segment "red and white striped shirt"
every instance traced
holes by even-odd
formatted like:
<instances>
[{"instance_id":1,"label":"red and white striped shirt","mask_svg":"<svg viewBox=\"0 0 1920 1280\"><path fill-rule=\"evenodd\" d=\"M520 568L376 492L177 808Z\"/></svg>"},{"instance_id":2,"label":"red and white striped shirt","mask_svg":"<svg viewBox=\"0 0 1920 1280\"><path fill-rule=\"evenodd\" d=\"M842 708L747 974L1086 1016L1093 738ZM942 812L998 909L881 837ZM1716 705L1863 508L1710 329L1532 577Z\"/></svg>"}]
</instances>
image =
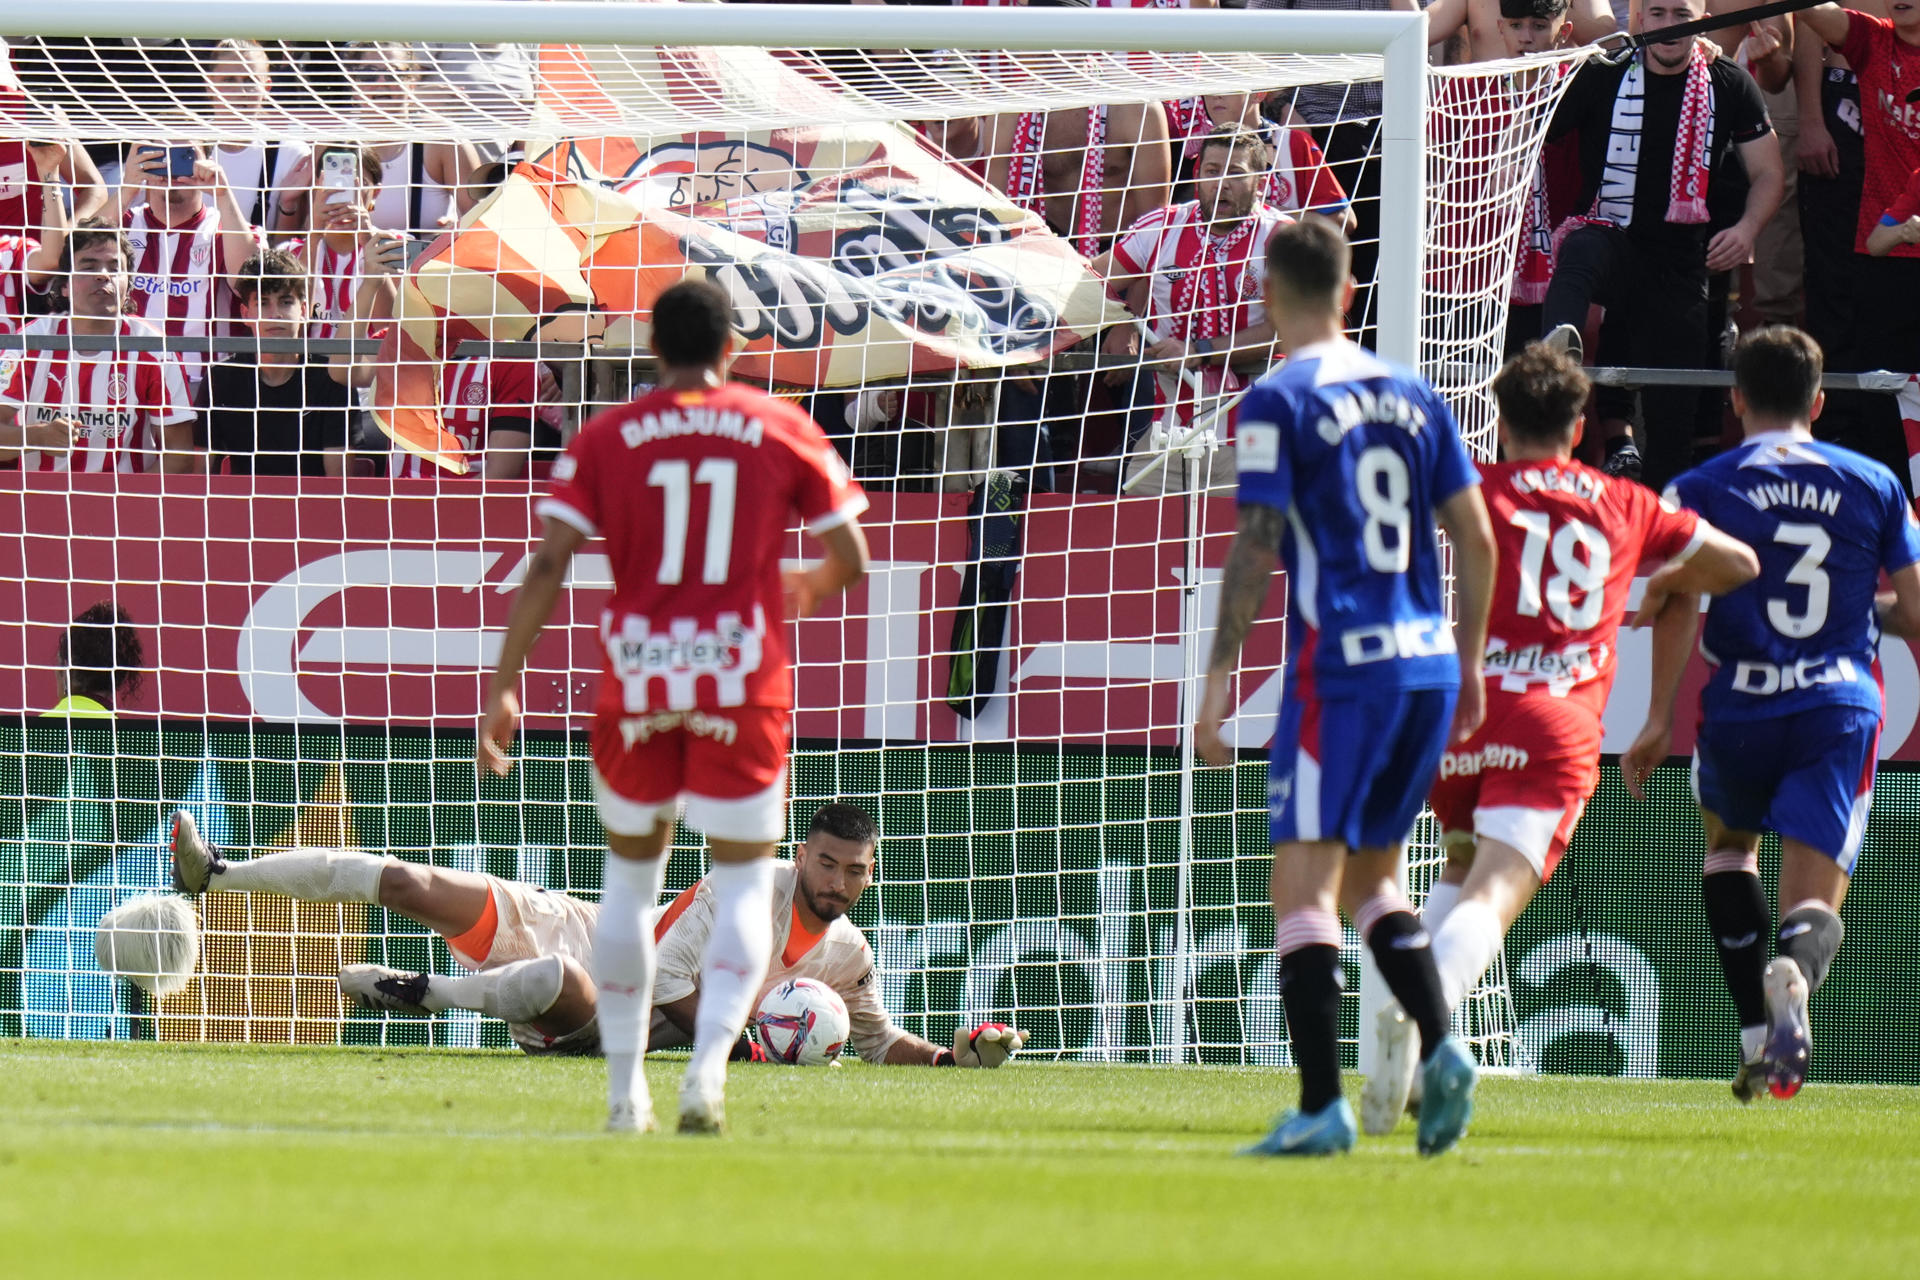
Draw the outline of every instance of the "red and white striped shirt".
<instances>
[{"instance_id":1,"label":"red and white striped shirt","mask_svg":"<svg viewBox=\"0 0 1920 1280\"><path fill-rule=\"evenodd\" d=\"M1294 219L1262 201L1225 236L1215 236L1195 200L1146 214L1116 240L1112 253L1115 263L1128 275L1148 275L1150 282L1149 328L1155 341L1206 339L1223 348L1234 333L1266 319L1263 296L1267 243L1274 229ZM1174 403L1178 420L1189 421L1197 406L1186 383L1162 374L1156 377L1158 403ZM1206 364L1195 371L1207 396L1229 393L1244 384L1239 375L1220 365Z\"/></svg>"},{"instance_id":2,"label":"red and white striped shirt","mask_svg":"<svg viewBox=\"0 0 1920 1280\"><path fill-rule=\"evenodd\" d=\"M308 265L310 308L310 337L319 340L351 337L354 297L360 282L360 249L357 244L345 250L335 249L322 235L286 242L288 251L304 259Z\"/></svg>"},{"instance_id":3,"label":"red and white striped shirt","mask_svg":"<svg viewBox=\"0 0 1920 1280\"><path fill-rule=\"evenodd\" d=\"M169 337L232 336L237 305L221 263L221 220L217 208L203 206L181 226L168 226L151 205L139 205L125 215L125 225L132 247L133 259L130 289L134 313L162 327ZM179 353L180 365L190 385L198 385L208 357L200 352ZM250 229L258 248L264 249L265 241L258 229Z\"/></svg>"},{"instance_id":4,"label":"red and white striped shirt","mask_svg":"<svg viewBox=\"0 0 1920 1280\"><path fill-rule=\"evenodd\" d=\"M92 472L158 471L162 429L195 418L180 362L167 352L111 352L77 353L60 350L9 352L0 361L0 404L15 408L23 424L41 424L65 417L85 425L85 435L68 453L28 451L22 458L22 470ZM69 316L44 316L24 326L24 334L66 336L70 331ZM118 321L119 336L159 336L159 329L142 320L125 316Z\"/></svg>"},{"instance_id":5,"label":"red and white striped shirt","mask_svg":"<svg viewBox=\"0 0 1920 1280\"><path fill-rule=\"evenodd\" d=\"M1262 187L1261 198L1276 209L1288 212L1308 211L1339 214L1349 206L1350 198L1328 166L1321 148L1307 129L1288 126L1271 126L1263 132L1273 153L1273 164Z\"/></svg>"},{"instance_id":6,"label":"red and white striped shirt","mask_svg":"<svg viewBox=\"0 0 1920 1280\"><path fill-rule=\"evenodd\" d=\"M43 191L32 155L24 141L4 140L0 142L0 234L11 236L34 234L41 229L43 218Z\"/></svg>"},{"instance_id":7,"label":"red and white striped shirt","mask_svg":"<svg viewBox=\"0 0 1920 1280\"><path fill-rule=\"evenodd\" d=\"M457 438L471 466L466 478L480 478L479 461L494 430L501 429L531 433L537 410L538 366L536 362L481 358L447 360L443 366L441 419L445 429ZM393 476L404 478L431 478L447 474L441 468L405 450L396 450L390 470Z\"/></svg>"},{"instance_id":8,"label":"red and white striped shirt","mask_svg":"<svg viewBox=\"0 0 1920 1280\"><path fill-rule=\"evenodd\" d=\"M28 320L27 295L34 290L28 278L26 261L41 248L39 241L28 237L0 234L0 333L15 333Z\"/></svg>"},{"instance_id":9,"label":"red and white striped shirt","mask_svg":"<svg viewBox=\"0 0 1920 1280\"><path fill-rule=\"evenodd\" d=\"M1265 318L1263 297L1266 245L1274 229L1293 221L1288 215L1263 202L1256 202L1251 213L1224 236L1214 236L1196 200L1159 209L1141 217L1116 240L1112 252L1115 263L1127 274L1150 277L1150 308L1147 319L1155 339L1222 339Z\"/></svg>"}]
</instances>

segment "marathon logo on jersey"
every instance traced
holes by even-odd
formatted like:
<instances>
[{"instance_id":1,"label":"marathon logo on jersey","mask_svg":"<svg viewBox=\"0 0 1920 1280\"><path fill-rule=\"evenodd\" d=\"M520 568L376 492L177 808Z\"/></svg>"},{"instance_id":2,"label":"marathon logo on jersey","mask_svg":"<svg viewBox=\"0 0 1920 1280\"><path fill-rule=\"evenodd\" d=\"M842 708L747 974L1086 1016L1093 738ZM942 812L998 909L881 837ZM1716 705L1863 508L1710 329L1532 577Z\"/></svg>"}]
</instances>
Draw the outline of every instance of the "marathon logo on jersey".
<instances>
[{"instance_id":1,"label":"marathon logo on jersey","mask_svg":"<svg viewBox=\"0 0 1920 1280\"><path fill-rule=\"evenodd\" d=\"M133 414L125 411L108 411L79 408L64 408L52 406L34 406L31 411L31 420L38 424L48 423L64 418L90 428L105 429L108 433L117 434L132 426Z\"/></svg>"},{"instance_id":2,"label":"marathon logo on jersey","mask_svg":"<svg viewBox=\"0 0 1920 1280\"><path fill-rule=\"evenodd\" d=\"M1365 387L1355 387L1350 390L1330 397L1331 416L1323 416L1316 423L1316 432L1328 444L1338 444L1345 434L1363 425L1389 425L1398 427L1411 435L1417 435L1427 424L1426 414L1420 406L1390 387L1375 392Z\"/></svg>"},{"instance_id":3,"label":"marathon logo on jersey","mask_svg":"<svg viewBox=\"0 0 1920 1280\"><path fill-rule=\"evenodd\" d=\"M1825 685L1855 682L1861 678L1859 669L1849 656L1804 659L1788 665L1741 661L1735 667L1731 687L1734 692L1756 696L1772 696Z\"/></svg>"},{"instance_id":4,"label":"marathon logo on jersey","mask_svg":"<svg viewBox=\"0 0 1920 1280\"><path fill-rule=\"evenodd\" d=\"M723 438L758 448L762 443L764 428L759 418L749 418L738 411L717 409L701 405L686 405L673 410L628 420L621 426L621 437L630 449L657 441L692 435Z\"/></svg>"},{"instance_id":5,"label":"marathon logo on jersey","mask_svg":"<svg viewBox=\"0 0 1920 1280\"><path fill-rule=\"evenodd\" d=\"M1342 657L1348 666L1359 666L1401 658L1410 659L1448 655L1457 651L1451 626L1443 619L1423 619L1351 628L1340 635Z\"/></svg>"},{"instance_id":6,"label":"marathon logo on jersey","mask_svg":"<svg viewBox=\"0 0 1920 1280\"><path fill-rule=\"evenodd\" d=\"M1489 770L1521 771L1528 768L1531 759L1526 749L1507 744L1490 743L1474 751L1447 752L1442 755L1437 776L1442 780L1454 777L1473 777Z\"/></svg>"},{"instance_id":7,"label":"marathon logo on jersey","mask_svg":"<svg viewBox=\"0 0 1920 1280\"><path fill-rule=\"evenodd\" d=\"M205 290L209 282L205 278L176 280L169 282L163 275L144 273L132 275L130 287L131 291L151 295L163 295L174 298L193 296Z\"/></svg>"},{"instance_id":8,"label":"marathon logo on jersey","mask_svg":"<svg viewBox=\"0 0 1920 1280\"><path fill-rule=\"evenodd\" d=\"M1543 492L1566 493L1590 503L1597 503L1605 491L1607 478L1598 472L1569 470L1556 467L1539 468L1535 467L1512 473L1511 483L1516 492L1524 495Z\"/></svg>"},{"instance_id":9,"label":"marathon logo on jersey","mask_svg":"<svg viewBox=\"0 0 1920 1280\"><path fill-rule=\"evenodd\" d=\"M723 745L733 746L738 736L738 723L730 718L699 711L687 712L675 711L623 718L620 723L620 732L627 748L648 742L656 735L681 729L695 737L710 739Z\"/></svg>"},{"instance_id":10,"label":"marathon logo on jersey","mask_svg":"<svg viewBox=\"0 0 1920 1280\"><path fill-rule=\"evenodd\" d=\"M602 631L615 675L623 684L626 710L637 713L652 710L658 703L651 697L654 681L665 684L665 709L673 711L695 710L697 680L704 676L716 681L718 705L736 706L744 704L746 676L760 667L766 630L764 612L756 605L753 626L745 626L737 612L721 613L711 629L702 628L694 619L673 619L664 630L655 631L648 619L627 614L617 635L612 629L612 612L603 615Z\"/></svg>"}]
</instances>

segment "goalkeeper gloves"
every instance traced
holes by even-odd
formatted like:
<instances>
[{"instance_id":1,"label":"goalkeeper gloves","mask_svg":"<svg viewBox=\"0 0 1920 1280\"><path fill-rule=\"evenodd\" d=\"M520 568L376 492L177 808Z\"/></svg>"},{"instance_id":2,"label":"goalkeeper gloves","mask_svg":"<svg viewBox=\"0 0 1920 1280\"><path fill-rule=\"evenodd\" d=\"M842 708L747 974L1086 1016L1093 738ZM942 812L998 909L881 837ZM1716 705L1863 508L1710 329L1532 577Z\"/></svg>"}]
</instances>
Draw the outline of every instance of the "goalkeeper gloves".
<instances>
[{"instance_id":1,"label":"goalkeeper gloves","mask_svg":"<svg viewBox=\"0 0 1920 1280\"><path fill-rule=\"evenodd\" d=\"M748 1036L743 1035L741 1039L736 1041L729 1053L728 1060L732 1062L752 1062L763 1063L771 1060L762 1046Z\"/></svg>"},{"instance_id":2,"label":"goalkeeper gloves","mask_svg":"<svg viewBox=\"0 0 1920 1280\"><path fill-rule=\"evenodd\" d=\"M961 1067L990 1069L999 1067L1024 1045L1028 1035L1024 1031L998 1023L985 1023L969 1031L964 1026L956 1028L952 1052L953 1064Z\"/></svg>"}]
</instances>

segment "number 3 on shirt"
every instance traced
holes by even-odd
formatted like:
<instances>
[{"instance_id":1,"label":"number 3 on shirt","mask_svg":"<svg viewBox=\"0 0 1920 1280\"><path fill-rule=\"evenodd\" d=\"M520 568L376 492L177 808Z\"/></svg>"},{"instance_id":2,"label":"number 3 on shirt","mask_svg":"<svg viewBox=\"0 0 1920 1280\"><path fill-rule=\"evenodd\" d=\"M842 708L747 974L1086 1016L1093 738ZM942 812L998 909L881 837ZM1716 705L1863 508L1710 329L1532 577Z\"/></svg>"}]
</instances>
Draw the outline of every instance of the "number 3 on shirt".
<instances>
[{"instance_id":1,"label":"number 3 on shirt","mask_svg":"<svg viewBox=\"0 0 1920 1280\"><path fill-rule=\"evenodd\" d=\"M733 459L707 458L694 471L685 460L658 460L648 472L648 486L662 489L664 525L657 582L676 586L683 581L690 516L691 483L707 485L711 489L701 581L709 586L726 582L729 575L738 465Z\"/></svg>"},{"instance_id":2,"label":"number 3 on shirt","mask_svg":"<svg viewBox=\"0 0 1920 1280\"><path fill-rule=\"evenodd\" d=\"M1797 614L1790 611L1788 600L1780 598L1768 598L1766 604L1767 618L1776 631L1789 638L1804 639L1817 634L1826 624L1829 606L1830 584L1828 573L1821 567L1832 546L1831 537L1822 527L1812 524L1782 522L1777 528L1773 541L1806 548L1784 579L1787 584L1807 587L1805 611Z\"/></svg>"},{"instance_id":3,"label":"number 3 on shirt","mask_svg":"<svg viewBox=\"0 0 1920 1280\"><path fill-rule=\"evenodd\" d=\"M1381 445L1364 449L1357 462L1355 472L1356 497L1367 518L1363 528L1362 541L1369 567L1379 573L1402 574L1409 569L1411 552L1410 479L1406 462L1395 450ZM1385 536L1388 530L1392 530L1391 544Z\"/></svg>"}]
</instances>

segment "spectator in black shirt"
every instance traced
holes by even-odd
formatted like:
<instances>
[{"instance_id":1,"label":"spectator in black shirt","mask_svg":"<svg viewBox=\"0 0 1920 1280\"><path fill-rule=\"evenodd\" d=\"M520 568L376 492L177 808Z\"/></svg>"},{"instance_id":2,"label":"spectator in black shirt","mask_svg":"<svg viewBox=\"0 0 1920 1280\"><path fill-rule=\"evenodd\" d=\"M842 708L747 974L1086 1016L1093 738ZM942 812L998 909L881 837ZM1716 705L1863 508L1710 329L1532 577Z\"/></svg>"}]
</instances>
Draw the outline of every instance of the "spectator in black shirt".
<instances>
[{"instance_id":1,"label":"spectator in black shirt","mask_svg":"<svg viewBox=\"0 0 1920 1280\"><path fill-rule=\"evenodd\" d=\"M234 475L338 476L346 473L348 439L355 408L349 385L350 360L342 355L324 363L309 363L303 355L260 352L211 365L205 384L208 447L214 471L223 456ZM307 273L299 262L281 250L268 250L246 261L234 281L240 317L262 339L305 338L308 326Z\"/></svg>"},{"instance_id":2,"label":"spectator in black shirt","mask_svg":"<svg viewBox=\"0 0 1920 1280\"><path fill-rule=\"evenodd\" d=\"M1691 37L1647 47L1636 57L1616 66L1591 60L1578 71L1549 129L1550 140L1578 132L1585 216L1564 227L1542 316L1544 329L1559 344L1576 346L1591 303L1606 307L1609 341L1619 340L1623 361L1641 367L1687 369L1709 367L1708 272L1733 269L1750 261L1755 238L1782 200L1782 161L1759 88L1748 73ZM1609 472L1643 478L1657 488L1689 465L1700 393L1694 389L1648 388L1641 397L1647 455L1643 461L1624 425L1629 409L1600 404L1596 417L1617 422L1620 433L1607 442ZM1708 211L1713 179L1733 152L1750 182L1742 214L1716 233ZM1705 13L1701 0L1646 0L1641 27L1647 33L1696 20ZM1705 124L1704 149L1675 160L1681 131L1696 139Z\"/></svg>"}]
</instances>

